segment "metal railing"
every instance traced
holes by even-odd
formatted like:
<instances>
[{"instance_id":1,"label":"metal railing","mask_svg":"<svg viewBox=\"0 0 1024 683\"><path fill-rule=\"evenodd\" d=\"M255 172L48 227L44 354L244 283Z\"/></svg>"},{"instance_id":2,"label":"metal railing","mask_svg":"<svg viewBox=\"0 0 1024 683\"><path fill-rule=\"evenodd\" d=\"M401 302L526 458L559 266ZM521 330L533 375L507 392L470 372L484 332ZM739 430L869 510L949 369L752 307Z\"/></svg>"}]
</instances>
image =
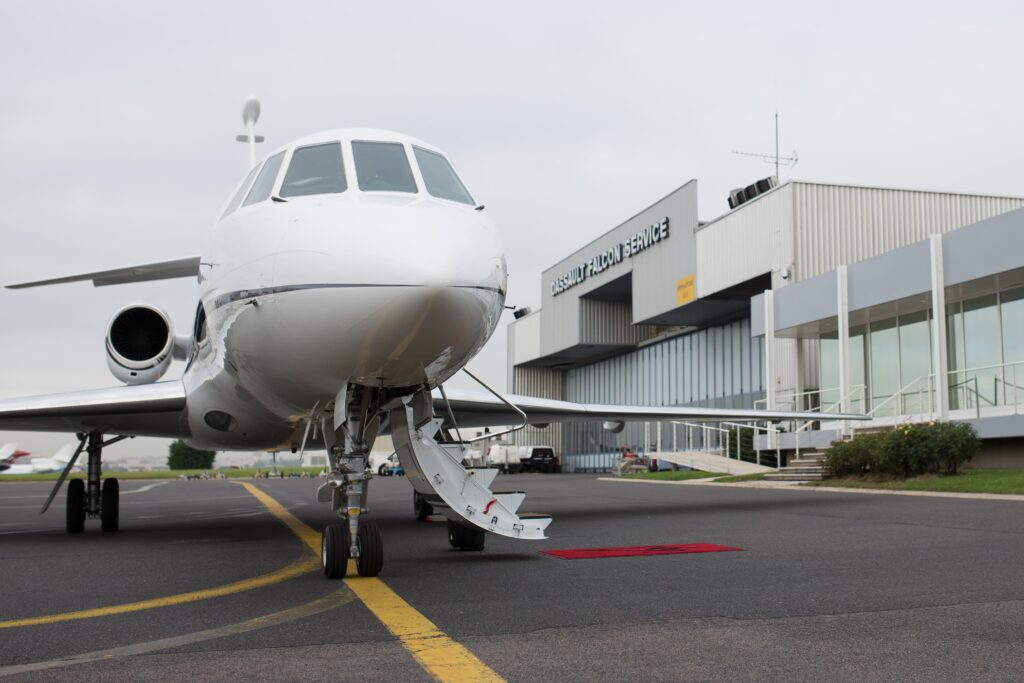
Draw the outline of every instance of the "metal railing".
<instances>
[{"instance_id":1,"label":"metal railing","mask_svg":"<svg viewBox=\"0 0 1024 683\"><path fill-rule=\"evenodd\" d=\"M976 417L981 417L981 410L984 404L988 407L1006 406L1013 408L1013 414L1020 414L1024 401L1024 361L1013 361L1005 363L948 371L951 409L974 409ZM989 394L986 385L991 380L992 390Z\"/></svg>"},{"instance_id":2,"label":"metal railing","mask_svg":"<svg viewBox=\"0 0 1024 683\"><path fill-rule=\"evenodd\" d=\"M799 392L791 391L776 393L776 404L780 410L811 412L833 412L841 406L844 398L849 399L853 397L858 397L861 407L866 405L866 384L857 384L852 386L845 396L829 403L826 396L839 395L840 387L808 390ZM761 410L767 409L768 398L754 400L754 408Z\"/></svg>"}]
</instances>

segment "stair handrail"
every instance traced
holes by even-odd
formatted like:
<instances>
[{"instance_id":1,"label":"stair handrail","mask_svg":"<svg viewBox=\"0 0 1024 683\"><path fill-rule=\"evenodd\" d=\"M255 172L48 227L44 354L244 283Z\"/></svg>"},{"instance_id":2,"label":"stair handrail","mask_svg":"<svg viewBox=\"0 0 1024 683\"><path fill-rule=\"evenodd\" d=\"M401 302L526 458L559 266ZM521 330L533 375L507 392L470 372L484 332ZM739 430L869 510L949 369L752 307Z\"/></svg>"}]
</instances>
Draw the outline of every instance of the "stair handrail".
<instances>
[{"instance_id":1,"label":"stair handrail","mask_svg":"<svg viewBox=\"0 0 1024 683\"><path fill-rule=\"evenodd\" d=\"M469 439L463 443L473 443L486 439L490 439L519 431L525 427L528 422L528 418L525 412L501 394L492 388L464 367L463 371L479 384L519 415L522 421L521 424L493 434L487 434Z\"/></svg>"},{"instance_id":2,"label":"stair handrail","mask_svg":"<svg viewBox=\"0 0 1024 683\"><path fill-rule=\"evenodd\" d=\"M698 429L704 431L716 431L725 434L726 443L725 450L725 457L728 457L729 430L711 426L705 423L697 423L675 420L669 420L670 424L683 426L687 428L687 433L692 435L692 429ZM710 449L705 448L705 452L712 453ZM706 447L707 440L705 437L704 443Z\"/></svg>"},{"instance_id":3,"label":"stair handrail","mask_svg":"<svg viewBox=\"0 0 1024 683\"><path fill-rule=\"evenodd\" d=\"M776 393L776 397L777 401L789 403L796 410L800 409L798 406L798 398L812 396L820 396L826 393L838 392L841 387L832 387L807 390L801 392L789 391L781 393ZM822 407L819 399L819 406L803 409L803 412L827 412L842 404L841 399L829 405L828 410ZM851 386L845 397L848 398L855 394L858 390L867 388L865 384L858 384ZM766 409L767 403L767 398L754 400L754 408L759 410Z\"/></svg>"},{"instance_id":4,"label":"stair handrail","mask_svg":"<svg viewBox=\"0 0 1024 683\"><path fill-rule=\"evenodd\" d=\"M1023 402L1018 399L1018 390L1024 390L1024 386L1017 385L1017 367L1024 364L1024 360L967 368L950 370L946 373L949 379L960 376L964 376L963 380L949 383L950 391L964 386L965 398L968 391L974 394L976 399L975 406L975 415L980 418L981 400L993 407L999 405L998 399L999 393L998 387L1000 382L1007 386L1013 386L1015 390L1013 404L1016 414ZM998 375L993 377L995 402L981 394L978 385L977 373L986 370L999 370L1001 375L1009 369L1014 379L1010 383ZM974 385L973 388L969 387L970 383Z\"/></svg>"},{"instance_id":5,"label":"stair handrail","mask_svg":"<svg viewBox=\"0 0 1024 683\"><path fill-rule=\"evenodd\" d=\"M761 421L746 423L724 421L719 423L725 425L736 428L737 430L746 428L752 430L756 437L757 432L762 431L770 435L776 435L775 443L776 459L776 470L781 469L781 450L777 436L782 431L768 421L764 421L764 425L759 424ZM755 463L761 466L761 452L766 449L757 448L756 443L754 447L755 457ZM737 460L741 460L740 444L743 442L738 441L737 446Z\"/></svg>"},{"instance_id":6,"label":"stair handrail","mask_svg":"<svg viewBox=\"0 0 1024 683\"><path fill-rule=\"evenodd\" d=\"M933 377L932 373L917 377L898 389L898 390L877 405L873 406L865 415L865 419L850 423L850 433L859 426L875 418L879 410L893 401L901 398L910 391L907 391L919 382L926 379L930 382ZM933 391L929 383L929 413L933 412L932 405Z\"/></svg>"}]
</instances>

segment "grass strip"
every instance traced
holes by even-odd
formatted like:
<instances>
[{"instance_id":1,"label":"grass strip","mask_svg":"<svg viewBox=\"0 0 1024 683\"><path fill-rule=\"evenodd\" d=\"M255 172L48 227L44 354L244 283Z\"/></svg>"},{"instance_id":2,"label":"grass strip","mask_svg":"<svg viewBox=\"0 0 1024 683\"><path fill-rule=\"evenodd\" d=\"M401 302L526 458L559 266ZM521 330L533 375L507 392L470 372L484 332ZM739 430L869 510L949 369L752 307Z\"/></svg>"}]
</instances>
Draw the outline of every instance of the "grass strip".
<instances>
[{"instance_id":1,"label":"grass strip","mask_svg":"<svg viewBox=\"0 0 1024 683\"><path fill-rule=\"evenodd\" d=\"M815 482L805 482L804 486L820 486L850 488L864 488L909 491L922 491L978 493L1013 494L1024 495L1024 470L1012 469L966 469L957 475L924 475L901 480L885 479L870 476L833 478Z\"/></svg>"},{"instance_id":2,"label":"grass strip","mask_svg":"<svg viewBox=\"0 0 1024 683\"><path fill-rule=\"evenodd\" d=\"M759 473L755 473L739 475L733 475L716 478L714 483L733 483L764 480L765 473L761 472Z\"/></svg>"}]
</instances>

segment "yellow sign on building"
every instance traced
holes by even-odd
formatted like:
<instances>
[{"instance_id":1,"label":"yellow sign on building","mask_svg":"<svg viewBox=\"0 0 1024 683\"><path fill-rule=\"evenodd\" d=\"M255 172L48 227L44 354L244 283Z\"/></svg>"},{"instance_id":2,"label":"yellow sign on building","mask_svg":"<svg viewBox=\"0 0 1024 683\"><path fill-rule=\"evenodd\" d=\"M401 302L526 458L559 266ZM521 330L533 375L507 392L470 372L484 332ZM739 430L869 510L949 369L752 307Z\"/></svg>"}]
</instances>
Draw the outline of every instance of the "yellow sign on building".
<instances>
[{"instance_id":1,"label":"yellow sign on building","mask_svg":"<svg viewBox=\"0 0 1024 683\"><path fill-rule=\"evenodd\" d=\"M695 275L690 275L676 281L676 299L677 305L682 305L690 302L695 299Z\"/></svg>"}]
</instances>

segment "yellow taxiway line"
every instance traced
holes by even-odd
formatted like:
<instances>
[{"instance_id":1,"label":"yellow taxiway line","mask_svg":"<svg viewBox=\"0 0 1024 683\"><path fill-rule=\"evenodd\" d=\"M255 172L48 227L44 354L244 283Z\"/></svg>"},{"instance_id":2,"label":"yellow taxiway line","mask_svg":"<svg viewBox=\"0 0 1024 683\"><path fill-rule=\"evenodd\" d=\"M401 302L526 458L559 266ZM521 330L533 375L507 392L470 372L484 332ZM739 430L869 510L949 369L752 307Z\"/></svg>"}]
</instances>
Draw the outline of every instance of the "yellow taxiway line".
<instances>
[{"instance_id":1,"label":"yellow taxiway line","mask_svg":"<svg viewBox=\"0 0 1024 683\"><path fill-rule=\"evenodd\" d=\"M401 643L430 675L442 683L477 681L484 682L504 680L462 645L453 640L379 579L354 576L356 572L354 562L349 561L347 574L353 575L343 581ZM279 503L263 491L251 484L241 484L316 553L320 553L321 535L293 515Z\"/></svg>"},{"instance_id":2,"label":"yellow taxiway line","mask_svg":"<svg viewBox=\"0 0 1024 683\"><path fill-rule=\"evenodd\" d=\"M348 587L402 644L421 666L434 678L442 683L471 681L496 682L504 680L462 645L453 640L379 579L356 576L355 562L349 560L345 582ZM108 616L194 602L229 595L278 583L309 572L319 567L321 534L297 518L267 493L250 483L240 484L294 533L318 557L307 557L272 573L211 588L129 603L28 618L0 621L0 629L31 626Z\"/></svg>"},{"instance_id":3,"label":"yellow taxiway line","mask_svg":"<svg viewBox=\"0 0 1024 683\"><path fill-rule=\"evenodd\" d=\"M220 597L267 586L284 581L309 572L317 568L320 564L313 558L306 557L274 572L212 588L135 602L83 610L19 619L0 621L0 629L23 627L108 616L182 604Z\"/></svg>"}]
</instances>

